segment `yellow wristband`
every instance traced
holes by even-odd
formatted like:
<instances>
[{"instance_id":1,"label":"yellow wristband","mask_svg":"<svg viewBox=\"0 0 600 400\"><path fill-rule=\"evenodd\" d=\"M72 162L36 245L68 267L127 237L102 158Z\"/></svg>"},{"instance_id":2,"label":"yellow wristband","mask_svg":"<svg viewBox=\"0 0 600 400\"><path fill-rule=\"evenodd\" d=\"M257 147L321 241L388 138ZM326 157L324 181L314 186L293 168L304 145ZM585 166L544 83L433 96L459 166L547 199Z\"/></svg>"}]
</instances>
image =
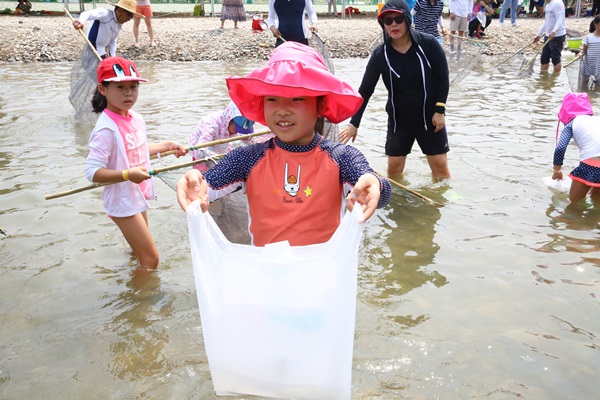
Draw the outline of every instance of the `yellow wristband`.
<instances>
[{"instance_id":1,"label":"yellow wristband","mask_svg":"<svg viewBox=\"0 0 600 400\"><path fill-rule=\"evenodd\" d=\"M435 106L447 107L446 106L446 104L441 102L436 102Z\"/></svg>"},{"instance_id":2,"label":"yellow wristband","mask_svg":"<svg viewBox=\"0 0 600 400\"><path fill-rule=\"evenodd\" d=\"M553 170L554 173L558 173L562 171L560 170Z\"/></svg>"},{"instance_id":3,"label":"yellow wristband","mask_svg":"<svg viewBox=\"0 0 600 400\"><path fill-rule=\"evenodd\" d=\"M128 181L129 179L129 170L122 170L122 176L124 181Z\"/></svg>"}]
</instances>

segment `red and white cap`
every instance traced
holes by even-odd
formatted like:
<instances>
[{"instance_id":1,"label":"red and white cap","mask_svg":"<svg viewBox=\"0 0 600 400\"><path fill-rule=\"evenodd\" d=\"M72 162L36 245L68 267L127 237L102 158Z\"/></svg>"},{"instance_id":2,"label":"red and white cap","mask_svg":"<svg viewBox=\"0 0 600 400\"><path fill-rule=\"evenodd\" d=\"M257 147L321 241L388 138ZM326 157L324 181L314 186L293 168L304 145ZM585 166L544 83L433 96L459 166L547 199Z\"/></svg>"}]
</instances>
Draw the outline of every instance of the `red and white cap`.
<instances>
[{"instance_id":1,"label":"red and white cap","mask_svg":"<svg viewBox=\"0 0 600 400\"><path fill-rule=\"evenodd\" d=\"M129 81L148 82L148 80L140 77L137 69L135 65L132 61L119 57L106 57L99 65L97 71L98 83L107 82L124 82Z\"/></svg>"}]
</instances>

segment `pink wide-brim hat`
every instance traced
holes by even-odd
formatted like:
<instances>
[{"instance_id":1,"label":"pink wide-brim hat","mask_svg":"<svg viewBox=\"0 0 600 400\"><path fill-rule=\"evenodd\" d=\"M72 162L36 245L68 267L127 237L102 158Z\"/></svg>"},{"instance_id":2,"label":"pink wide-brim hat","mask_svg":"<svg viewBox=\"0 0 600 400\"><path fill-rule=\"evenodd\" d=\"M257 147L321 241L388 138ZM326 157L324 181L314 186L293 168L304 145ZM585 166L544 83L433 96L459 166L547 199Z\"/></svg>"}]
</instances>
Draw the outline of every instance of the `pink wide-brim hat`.
<instances>
[{"instance_id":1,"label":"pink wide-brim hat","mask_svg":"<svg viewBox=\"0 0 600 400\"><path fill-rule=\"evenodd\" d=\"M348 84L329 72L322 56L316 49L296 42L285 42L276 48L271 54L266 66L255 70L245 77L232 76L226 79L227 85L231 99L237 106L244 117L262 124L266 125L263 102L264 96L277 96L289 98L298 97L313 97L324 96L325 102L322 112L323 116L334 123L339 123L354 115L363 103L361 95Z\"/></svg>"}]
</instances>

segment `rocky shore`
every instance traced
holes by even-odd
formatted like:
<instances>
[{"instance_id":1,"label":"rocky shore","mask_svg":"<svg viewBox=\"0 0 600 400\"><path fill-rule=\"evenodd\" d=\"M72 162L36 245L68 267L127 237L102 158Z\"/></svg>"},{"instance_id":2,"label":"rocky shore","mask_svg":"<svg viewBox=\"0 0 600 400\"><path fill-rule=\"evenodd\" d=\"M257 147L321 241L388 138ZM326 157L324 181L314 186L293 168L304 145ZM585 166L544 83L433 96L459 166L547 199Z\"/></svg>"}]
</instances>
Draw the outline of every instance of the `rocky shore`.
<instances>
[{"instance_id":1,"label":"rocky shore","mask_svg":"<svg viewBox=\"0 0 600 400\"><path fill-rule=\"evenodd\" d=\"M126 23L120 36L118 51L121 56L135 60L173 61L267 59L275 41L270 32L252 32L250 17L246 22L239 23L239 29L233 29L233 21L226 21L224 30L220 30L220 19L208 17L176 16L172 15L156 15L153 19L156 44L150 48L144 22L140 27L141 48L135 47L132 30L133 22ZM60 15L26 16L0 15L0 62L45 62L72 61L77 58L84 44L83 38L73 29L68 17ZM376 21L375 12L344 19L319 16L319 34L326 42L332 58L364 58L369 56L373 44L382 32ZM544 20L536 18L519 18L517 27L512 27L508 19L502 27L495 18L480 41L486 44L482 54L489 56L510 55L533 39ZM568 18L567 23L568 34L580 36L587 34L591 18Z\"/></svg>"}]
</instances>

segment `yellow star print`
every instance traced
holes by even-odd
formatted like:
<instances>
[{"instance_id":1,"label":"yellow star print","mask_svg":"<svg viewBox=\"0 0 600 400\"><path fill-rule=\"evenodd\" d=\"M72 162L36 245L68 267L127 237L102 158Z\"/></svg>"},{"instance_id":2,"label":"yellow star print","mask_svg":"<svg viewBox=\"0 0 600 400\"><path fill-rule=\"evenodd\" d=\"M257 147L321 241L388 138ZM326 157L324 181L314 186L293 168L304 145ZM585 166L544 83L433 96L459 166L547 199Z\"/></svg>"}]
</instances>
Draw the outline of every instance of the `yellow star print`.
<instances>
[{"instance_id":1,"label":"yellow star print","mask_svg":"<svg viewBox=\"0 0 600 400\"><path fill-rule=\"evenodd\" d=\"M304 190L304 192L307 198L308 197L312 195L312 188L310 186L306 186L308 187Z\"/></svg>"}]
</instances>

